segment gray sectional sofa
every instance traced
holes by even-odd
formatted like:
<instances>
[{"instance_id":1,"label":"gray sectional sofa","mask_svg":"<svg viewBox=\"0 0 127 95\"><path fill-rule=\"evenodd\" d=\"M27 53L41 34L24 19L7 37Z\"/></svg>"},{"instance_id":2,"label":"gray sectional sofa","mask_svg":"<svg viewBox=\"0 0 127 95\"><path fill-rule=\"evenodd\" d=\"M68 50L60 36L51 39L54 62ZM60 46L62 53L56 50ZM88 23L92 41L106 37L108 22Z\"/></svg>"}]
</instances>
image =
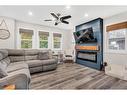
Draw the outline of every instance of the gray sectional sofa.
<instances>
[{"instance_id":1,"label":"gray sectional sofa","mask_svg":"<svg viewBox=\"0 0 127 95\"><path fill-rule=\"evenodd\" d=\"M0 89L2 89L5 85L9 85L14 84L16 87L16 89L29 89L30 82L31 78L30 73L32 74L33 73L45 71L54 70L57 68L57 59L54 59L52 56L52 51L50 50L44 50L30 49L24 50L26 49L1 49L0 52Z\"/></svg>"}]
</instances>

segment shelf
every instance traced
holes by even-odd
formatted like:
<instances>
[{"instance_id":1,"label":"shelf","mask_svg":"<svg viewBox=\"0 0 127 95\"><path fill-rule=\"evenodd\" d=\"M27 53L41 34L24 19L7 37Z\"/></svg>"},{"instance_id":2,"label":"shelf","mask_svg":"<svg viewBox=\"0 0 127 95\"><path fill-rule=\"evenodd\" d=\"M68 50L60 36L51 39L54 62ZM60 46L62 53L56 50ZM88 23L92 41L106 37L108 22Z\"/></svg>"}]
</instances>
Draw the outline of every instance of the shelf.
<instances>
[{"instance_id":1,"label":"shelf","mask_svg":"<svg viewBox=\"0 0 127 95\"><path fill-rule=\"evenodd\" d=\"M99 50L99 46L86 46L76 45L75 48L79 50Z\"/></svg>"}]
</instances>

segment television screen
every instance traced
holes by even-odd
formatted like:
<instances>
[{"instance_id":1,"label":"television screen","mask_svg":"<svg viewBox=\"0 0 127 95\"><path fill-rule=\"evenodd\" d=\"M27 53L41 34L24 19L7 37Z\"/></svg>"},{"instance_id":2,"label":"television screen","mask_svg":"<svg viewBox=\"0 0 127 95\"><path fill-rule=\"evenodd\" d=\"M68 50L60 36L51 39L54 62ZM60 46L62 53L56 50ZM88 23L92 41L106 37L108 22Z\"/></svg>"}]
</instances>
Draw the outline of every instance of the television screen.
<instances>
[{"instance_id":1,"label":"television screen","mask_svg":"<svg viewBox=\"0 0 127 95\"><path fill-rule=\"evenodd\" d=\"M79 36L80 36L80 33L78 32L74 32L73 34L76 41L77 41Z\"/></svg>"},{"instance_id":2,"label":"television screen","mask_svg":"<svg viewBox=\"0 0 127 95\"><path fill-rule=\"evenodd\" d=\"M88 28L82 31L78 32L74 32L74 35L76 42L81 43L86 42L95 41L96 39L95 40L94 35L92 27Z\"/></svg>"},{"instance_id":3,"label":"television screen","mask_svg":"<svg viewBox=\"0 0 127 95\"><path fill-rule=\"evenodd\" d=\"M79 36L80 41L84 42L93 40L94 39L94 35L93 30L92 28L87 28L89 29L84 30L80 37Z\"/></svg>"}]
</instances>

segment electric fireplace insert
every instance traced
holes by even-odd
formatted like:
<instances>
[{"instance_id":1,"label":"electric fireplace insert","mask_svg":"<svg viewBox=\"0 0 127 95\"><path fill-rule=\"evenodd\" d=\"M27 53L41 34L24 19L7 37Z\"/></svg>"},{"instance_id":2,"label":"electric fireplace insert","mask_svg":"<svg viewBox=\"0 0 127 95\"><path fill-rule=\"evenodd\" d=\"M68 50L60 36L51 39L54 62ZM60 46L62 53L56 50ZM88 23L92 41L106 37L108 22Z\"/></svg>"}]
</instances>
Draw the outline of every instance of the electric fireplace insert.
<instances>
[{"instance_id":1,"label":"electric fireplace insert","mask_svg":"<svg viewBox=\"0 0 127 95\"><path fill-rule=\"evenodd\" d=\"M94 62L96 65L97 59L97 53L95 52L84 52L78 51L77 57L80 59L82 59L88 61Z\"/></svg>"}]
</instances>

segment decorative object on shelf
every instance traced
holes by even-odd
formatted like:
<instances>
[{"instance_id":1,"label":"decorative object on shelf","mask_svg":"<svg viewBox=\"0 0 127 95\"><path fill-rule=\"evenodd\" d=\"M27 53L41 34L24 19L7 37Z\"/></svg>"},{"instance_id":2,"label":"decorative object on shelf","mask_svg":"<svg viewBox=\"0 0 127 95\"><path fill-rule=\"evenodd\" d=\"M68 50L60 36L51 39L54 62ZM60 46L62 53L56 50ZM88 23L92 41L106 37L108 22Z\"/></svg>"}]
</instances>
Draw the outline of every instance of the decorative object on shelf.
<instances>
[{"instance_id":1,"label":"decorative object on shelf","mask_svg":"<svg viewBox=\"0 0 127 95\"><path fill-rule=\"evenodd\" d=\"M9 38L10 37L10 33L6 23L4 19L3 19L0 25L0 39L4 40Z\"/></svg>"}]
</instances>

